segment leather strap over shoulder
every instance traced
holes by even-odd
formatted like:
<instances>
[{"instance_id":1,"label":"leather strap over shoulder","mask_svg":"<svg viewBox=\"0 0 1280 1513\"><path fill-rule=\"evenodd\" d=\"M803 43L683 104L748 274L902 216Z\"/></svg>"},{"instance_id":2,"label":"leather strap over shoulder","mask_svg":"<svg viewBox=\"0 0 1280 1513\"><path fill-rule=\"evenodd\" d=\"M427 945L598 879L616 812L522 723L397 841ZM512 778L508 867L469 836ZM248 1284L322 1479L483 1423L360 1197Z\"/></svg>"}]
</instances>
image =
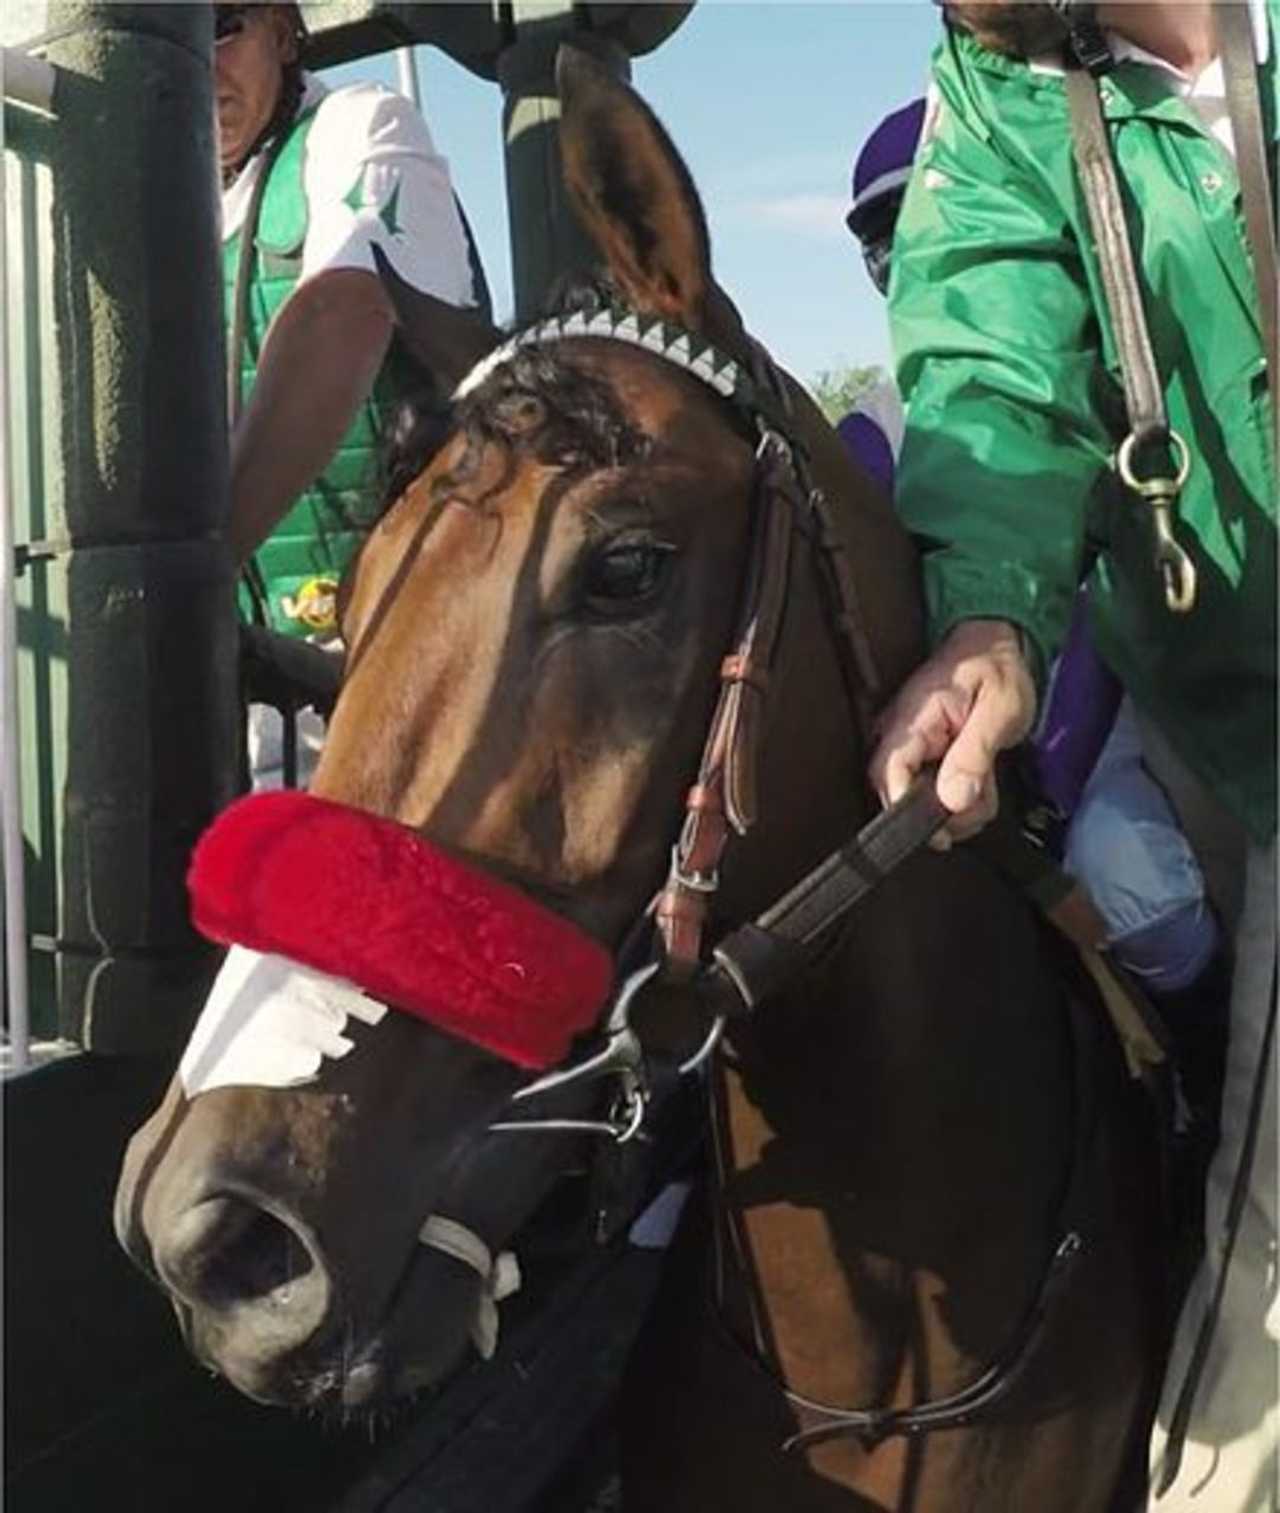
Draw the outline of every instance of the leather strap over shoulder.
<instances>
[{"instance_id":1,"label":"leather strap over shoulder","mask_svg":"<svg viewBox=\"0 0 1280 1513\"><path fill-rule=\"evenodd\" d=\"M1121 197L1095 78L1081 67L1067 68L1066 87L1076 164L1097 251L1106 304L1119 356L1129 431L1114 456L1117 472L1138 501L1150 508L1155 541L1154 564L1163 582L1166 606L1172 613L1187 613L1195 606L1196 578L1194 562L1174 534L1174 510L1190 464L1190 452L1182 438L1170 431L1158 372L1146 321Z\"/></svg>"},{"instance_id":2,"label":"leather strap over shoulder","mask_svg":"<svg viewBox=\"0 0 1280 1513\"><path fill-rule=\"evenodd\" d=\"M1119 353L1129 425L1140 444L1163 441L1169 434L1161 381L1156 369L1106 127L1100 107L1096 81L1086 72L1078 68L1066 71L1066 86L1077 164L1097 250L1107 303Z\"/></svg>"}]
</instances>

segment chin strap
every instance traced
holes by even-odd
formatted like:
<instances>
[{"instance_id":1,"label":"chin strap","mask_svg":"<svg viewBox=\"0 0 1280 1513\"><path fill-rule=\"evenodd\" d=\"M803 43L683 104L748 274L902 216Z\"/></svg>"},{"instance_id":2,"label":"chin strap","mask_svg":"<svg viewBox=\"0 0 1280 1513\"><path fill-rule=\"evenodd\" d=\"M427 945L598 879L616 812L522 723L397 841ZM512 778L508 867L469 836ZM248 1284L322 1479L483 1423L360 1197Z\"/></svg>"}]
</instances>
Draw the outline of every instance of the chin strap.
<instances>
[{"instance_id":1,"label":"chin strap","mask_svg":"<svg viewBox=\"0 0 1280 1513\"><path fill-rule=\"evenodd\" d=\"M472 1340L482 1358L488 1360L495 1354L499 1334L499 1317L497 1304L520 1289L522 1281L519 1265L514 1252L504 1251L494 1257L485 1242L471 1229L459 1222L434 1213L422 1225L418 1234L419 1242L464 1264L479 1275L481 1282L476 1314L471 1327Z\"/></svg>"}]
</instances>

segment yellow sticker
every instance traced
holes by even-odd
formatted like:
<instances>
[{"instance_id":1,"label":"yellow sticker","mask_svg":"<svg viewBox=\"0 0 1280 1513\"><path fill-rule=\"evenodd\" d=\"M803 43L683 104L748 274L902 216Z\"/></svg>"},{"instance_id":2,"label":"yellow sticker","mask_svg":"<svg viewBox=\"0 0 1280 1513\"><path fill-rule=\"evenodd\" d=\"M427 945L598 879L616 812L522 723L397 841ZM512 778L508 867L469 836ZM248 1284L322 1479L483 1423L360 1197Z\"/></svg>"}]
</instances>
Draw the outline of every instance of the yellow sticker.
<instances>
[{"instance_id":1,"label":"yellow sticker","mask_svg":"<svg viewBox=\"0 0 1280 1513\"><path fill-rule=\"evenodd\" d=\"M316 632L333 631L337 628L336 606L338 585L332 578L317 577L305 581L299 588L295 596L282 596L281 603L284 612L289 618L301 621L309 629Z\"/></svg>"}]
</instances>

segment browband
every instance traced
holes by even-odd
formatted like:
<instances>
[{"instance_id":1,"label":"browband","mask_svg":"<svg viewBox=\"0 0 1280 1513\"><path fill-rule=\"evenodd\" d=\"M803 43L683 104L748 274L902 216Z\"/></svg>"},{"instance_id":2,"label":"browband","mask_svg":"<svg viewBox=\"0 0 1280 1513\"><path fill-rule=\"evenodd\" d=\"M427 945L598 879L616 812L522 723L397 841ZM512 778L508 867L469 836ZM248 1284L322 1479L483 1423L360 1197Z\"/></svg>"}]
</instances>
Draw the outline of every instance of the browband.
<instances>
[{"instance_id":1,"label":"browband","mask_svg":"<svg viewBox=\"0 0 1280 1513\"><path fill-rule=\"evenodd\" d=\"M643 315L625 306L610 304L593 313L580 311L545 318L525 328L482 357L458 384L453 395L454 403L467 397L524 348L570 339L594 337L624 342L655 355L699 380L748 416L763 416L773 422L780 418L779 411L742 364L687 328L655 316Z\"/></svg>"}]
</instances>

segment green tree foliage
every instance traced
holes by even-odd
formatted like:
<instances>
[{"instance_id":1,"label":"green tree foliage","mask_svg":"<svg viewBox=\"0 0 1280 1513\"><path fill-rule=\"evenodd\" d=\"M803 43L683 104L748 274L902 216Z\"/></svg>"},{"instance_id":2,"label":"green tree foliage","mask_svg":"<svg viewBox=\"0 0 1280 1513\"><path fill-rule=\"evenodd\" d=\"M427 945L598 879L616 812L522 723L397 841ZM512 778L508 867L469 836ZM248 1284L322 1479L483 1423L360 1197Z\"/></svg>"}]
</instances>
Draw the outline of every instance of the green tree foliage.
<instances>
[{"instance_id":1,"label":"green tree foliage","mask_svg":"<svg viewBox=\"0 0 1280 1513\"><path fill-rule=\"evenodd\" d=\"M876 384L885 381L887 376L881 364L862 366L844 366L820 371L811 381L808 386L815 400L829 421L834 425L852 408L859 395Z\"/></svg>"}]
</instances>

